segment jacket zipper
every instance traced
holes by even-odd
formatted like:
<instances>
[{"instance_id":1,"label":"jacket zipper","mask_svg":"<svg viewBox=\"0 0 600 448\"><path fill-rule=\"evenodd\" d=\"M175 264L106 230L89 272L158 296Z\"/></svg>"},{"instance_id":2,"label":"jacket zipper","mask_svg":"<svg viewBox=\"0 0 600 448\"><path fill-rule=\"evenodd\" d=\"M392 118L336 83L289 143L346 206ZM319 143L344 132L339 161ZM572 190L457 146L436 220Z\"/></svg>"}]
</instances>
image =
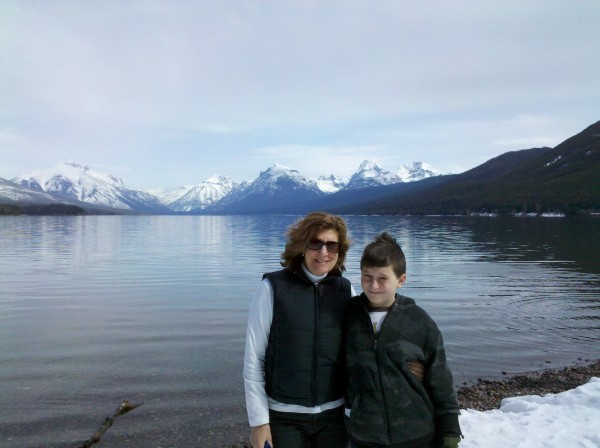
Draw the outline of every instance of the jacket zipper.
<instances>
[{"instance_id":1,"label":"jacket zipper","mask_svg":"<svg viewBox=\"0 0 600 448\"><path fill-rule=\"evenodd\" d=\"M383 330L383 328L387 319L387 314L384 319L381 325L380 331L377 333L375 333L375 329L372 324L368 310L365 310L369 321L372 334L374 342L373 346L374 348L379 387L383 405L386 428L389 444L390 447L393 447L393 439L391 429L389 413L385 392L383 386L382 376L380 366L378 351L378 343L379 337ZM391 311L391 307L388 313Z\"/></svg>"},{"instance_id":2,"label":"jacket zipper","mask_svg":"<svg viewBox=\"0 0 600 448\"><path fill-rule=\"evenodd\" d=\"M313 347L312 374L312 383L311 387L312 391L312 407L317 406L318 400L317 373L318 346L319 336L319 301L320 295L319 290L318 283L315 283L314 286L315 295L314 310L314 324Z\"/></svg>"}]
</instances>

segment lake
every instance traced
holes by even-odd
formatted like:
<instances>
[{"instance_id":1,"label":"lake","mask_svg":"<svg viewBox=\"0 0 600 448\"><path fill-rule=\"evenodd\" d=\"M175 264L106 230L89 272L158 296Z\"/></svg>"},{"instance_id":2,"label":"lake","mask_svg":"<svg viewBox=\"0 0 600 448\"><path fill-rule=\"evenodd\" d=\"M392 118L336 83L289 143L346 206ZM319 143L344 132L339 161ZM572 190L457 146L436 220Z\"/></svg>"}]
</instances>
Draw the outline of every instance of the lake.
<instances>
[{"instance_id":1,"label":"lake","mask_svg":"<svg viewBox=\"0 0 600 448\"><path fill-rule=\"evenodd\" d=\"M242 374L245 329L248 305L263 273L278 269L285 231L300 216L91 216L83 217L0 217L0 447L77 447L90 437L124 399L144 405L116 420L99 447L154 447L229 446L247 435ZM362 249L379 231L386 230L398 237L407 257L407 283L399 292L413 298L439 323L457 386L466 381L571 365L600 357L600 217L563 218L347 216L352 245L346 264L348 277L360 293L359 261Z\"/></svg>"}]
</instances>

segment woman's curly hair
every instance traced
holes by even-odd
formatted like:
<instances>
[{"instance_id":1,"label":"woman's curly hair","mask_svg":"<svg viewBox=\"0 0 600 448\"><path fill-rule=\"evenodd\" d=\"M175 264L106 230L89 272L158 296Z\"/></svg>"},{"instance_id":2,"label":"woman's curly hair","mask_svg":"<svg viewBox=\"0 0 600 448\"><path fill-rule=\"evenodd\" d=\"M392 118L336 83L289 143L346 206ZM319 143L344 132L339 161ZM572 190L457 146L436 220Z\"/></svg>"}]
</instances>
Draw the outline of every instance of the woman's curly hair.
<instances>
[{"instance_id":1,"label":"woman's curly hair","mask_svg":"<svg viewBox=\"0 0 600 448\"><path fill-rule=\"evenodd\" d=\"M323 212L311 212L298 222L290 226L287 232L287 240L284 252L281 255L282 260L281 265L287 268L297 268L301 263L307 246L311 240L315 238L318 233L327 230L335 230L338 234L338 241L340 244L340 249L338 253L338 258L333 270L337 269L342 273L345 269L344 264L347 252L350 246L350 242L345 221L341 217Z\"/></svg>"}]
</instances>

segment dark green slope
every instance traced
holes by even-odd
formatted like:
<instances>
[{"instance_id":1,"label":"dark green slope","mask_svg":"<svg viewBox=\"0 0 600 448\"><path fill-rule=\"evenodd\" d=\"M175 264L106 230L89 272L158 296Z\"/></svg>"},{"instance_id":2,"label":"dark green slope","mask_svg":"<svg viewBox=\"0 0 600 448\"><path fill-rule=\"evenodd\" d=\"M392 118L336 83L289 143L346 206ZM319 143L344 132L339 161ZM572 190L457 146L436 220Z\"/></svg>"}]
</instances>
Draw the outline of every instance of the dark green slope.
<instances>
[{"instance_id":1,"label":"dark green slope","mask_svg":"<svg viewBox=\"0 0 600 448\"><path fill-rule=\"evenodd\" d=\"M464 173L448 176L442 176L408 184L401 184L373 189L355 195L354 202L339 194L331 197L329 210L339 213L358 214L463 214L477 212L513 213L524 212L560 212L574 214L600 210L600 121L553 148L537 148L506 153Z\"/></svg>"}]
</instances>

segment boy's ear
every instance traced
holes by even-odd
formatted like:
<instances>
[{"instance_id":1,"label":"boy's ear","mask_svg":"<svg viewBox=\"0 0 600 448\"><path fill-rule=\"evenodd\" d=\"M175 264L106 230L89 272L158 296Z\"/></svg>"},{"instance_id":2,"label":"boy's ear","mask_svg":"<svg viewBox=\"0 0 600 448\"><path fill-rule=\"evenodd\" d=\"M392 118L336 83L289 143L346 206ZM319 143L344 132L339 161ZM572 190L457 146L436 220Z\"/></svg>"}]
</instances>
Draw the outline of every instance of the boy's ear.
<instances>
[{"instance_id":1,"label":"boy's ear","mask_svg":"<svg viewBox=\"0 0 600 448\"><path fill-rule=\"evenodd\" d=\"M401 287L405 282L407 278L407 276L405 273L398 278L398 283L397 287Z\"/></svg>"}]
</instances>

